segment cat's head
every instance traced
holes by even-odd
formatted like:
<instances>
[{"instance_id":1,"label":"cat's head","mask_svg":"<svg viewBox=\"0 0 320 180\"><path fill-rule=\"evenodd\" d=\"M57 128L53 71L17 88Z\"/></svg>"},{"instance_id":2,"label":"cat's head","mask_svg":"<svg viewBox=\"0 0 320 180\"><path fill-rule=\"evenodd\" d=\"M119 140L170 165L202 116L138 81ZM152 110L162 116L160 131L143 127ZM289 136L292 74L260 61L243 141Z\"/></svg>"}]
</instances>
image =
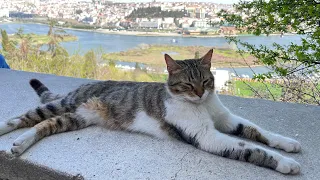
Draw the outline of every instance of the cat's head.
<instances>
[{"instance_id":1,"label":"cat's head","mask_svg":"<svg viewBox=\"0 0 320 180\"><path fill-rule=\"evenodd\" d=\"M213 52L213 48L205 55L199 59L175 60L172 59L169 55L165 54L165 60L167 65L167 69L169 76L167 82L168 89L171 94L176 97L180 99L186 100L195 103L200 103L207 99L208 94L213 92L215 87L214 86L214 78L210 70L211 66L211 60Z\"/></svg>"}]
</instances>

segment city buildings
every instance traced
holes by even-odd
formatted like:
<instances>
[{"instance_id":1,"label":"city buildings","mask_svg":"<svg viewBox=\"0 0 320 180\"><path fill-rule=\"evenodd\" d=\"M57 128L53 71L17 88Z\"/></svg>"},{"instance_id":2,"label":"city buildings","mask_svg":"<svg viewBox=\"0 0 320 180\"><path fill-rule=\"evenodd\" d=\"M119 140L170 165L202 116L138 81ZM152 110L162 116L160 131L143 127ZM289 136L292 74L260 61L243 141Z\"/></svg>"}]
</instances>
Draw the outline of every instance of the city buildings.
<instances>
[{"instance_id":1,"label":"city buildings","mask_svg":"<svg viewBox=\"0 0 320 180\"><path fill-rule=\"evenodd\" d=\"M232 5L200 2L164 2L152 1L144 3L117 3L116 1L100 0L18 0L2 0L0 3L0 17L8 17L13 13L15 18L28 17L37 17L58 19L60 24L67 24L63 22L93 25L98 28L141 29L165 29L172 30L181 28L188 29L186 28L201 29L208 29L212 28L210 22L219 22L220 18L215 15L222 9L226 9L228 11L233 11ZM161 8L161 11L174 12L183 12L183 17L161 17L145 17L130 19L126 18L135 10L141 8L149 8L151 7L156 7ZM224 29L220 32L230 31L230 30ZM20 17L21 12L24 16Z\"/></svg>"}]
</instances>

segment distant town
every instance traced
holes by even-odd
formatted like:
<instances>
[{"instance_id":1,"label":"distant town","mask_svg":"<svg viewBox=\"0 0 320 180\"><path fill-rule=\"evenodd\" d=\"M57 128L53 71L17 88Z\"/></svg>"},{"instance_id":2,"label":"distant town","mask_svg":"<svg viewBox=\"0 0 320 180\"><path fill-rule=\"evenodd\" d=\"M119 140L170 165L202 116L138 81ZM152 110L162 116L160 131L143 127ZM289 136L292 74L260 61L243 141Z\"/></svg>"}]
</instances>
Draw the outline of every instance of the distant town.
<instances>
[{"instance_id":1,"label":"distant town","mask_svg":"<svg viewBox=\"0 0 320 180\"><path fill-rule=\"evenodd\" d=\"M222 9L230 12L234 12L232 4L223 4L199 2L161 2L155 1L144 3L118 3L114 1L100 0L0 0L0 18L4 21L12 21L17 20L39 22L48 22L48 18L56 20L58 25L65 27L88 29L107 29L113 31L140 31L178 33L189 35L216 35L223 34L234 35L238 33L234 26L227 24L220 25L219 23L221 20L216 14Z\"/></svg>"}]
</instances>

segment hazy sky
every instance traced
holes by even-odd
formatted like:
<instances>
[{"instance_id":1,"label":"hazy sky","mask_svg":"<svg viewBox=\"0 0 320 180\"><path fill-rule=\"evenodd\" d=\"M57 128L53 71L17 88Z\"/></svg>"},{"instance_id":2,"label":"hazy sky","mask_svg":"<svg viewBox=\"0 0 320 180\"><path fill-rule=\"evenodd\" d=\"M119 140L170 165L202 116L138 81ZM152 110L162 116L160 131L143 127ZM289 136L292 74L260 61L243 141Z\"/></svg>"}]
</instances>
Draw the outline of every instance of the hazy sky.
<instances>
[{"instance_id":1,"label":"hazy sky","mask_svg":"<svg viewBox=\"0 0 320 180\"><path fill-rule=\"evenodd\" d=\"M231 4L239 2L239 0L157 0L155 1L164 2L178 2L176 1L181 2L209 2L218 3ZM150 2L153 0L114 0L114 2Z\"/></svg>"}]
</instances>

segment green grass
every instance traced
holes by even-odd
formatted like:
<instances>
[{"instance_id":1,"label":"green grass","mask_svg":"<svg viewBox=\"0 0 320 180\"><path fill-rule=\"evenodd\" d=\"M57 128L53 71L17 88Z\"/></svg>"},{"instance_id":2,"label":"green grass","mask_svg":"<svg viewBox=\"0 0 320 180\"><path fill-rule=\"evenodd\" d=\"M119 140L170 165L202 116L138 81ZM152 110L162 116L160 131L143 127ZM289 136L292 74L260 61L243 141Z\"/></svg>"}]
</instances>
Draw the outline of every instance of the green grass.
<instances>
[{"instance_id":1,"label":"green grass","mask_svg":"<svg viewBox=\"0 0 320 180\"><path fill-rule=\"evenodd\" d=\"M174 52L177 54L169 55L173 58L177 60L190 59L194 58L197 51L200 53L200 57L207 53L211 47L199 46L184 46L162 45L145 45L123 52L109 53L102 55L105 60L132 62L137 62L146 64L151 65L161 66L165 66L164 58L163 52ZM246 64L243 60L241 56L234 50L230 49L220 49L214 48L213 61L214 67L230 67L230 62L235 67L246 66ZM244 58L245 57L249 65L254 65L254 58L248 54L244 54Z\"/></svg>"},{"instance_id":2,"label":"green grass","mask_svg":"<svg viewBox=\"0 0 320 180\"><path fill-rule=\"evenodd\" d=\"M267 99L272 99L270 92L272 93L276 100L281 98L282 88L280 85L268 83L256 82L249 82L237 81L233 81L234 89L234 93L236 96L245 97L254 97L256 96L254 91L248 86L250 86L262 96L266 98ZM268 90L269 88L269 92Z\"/></svg>"},{"instance_id":3,"label":"green grass","mask_svg":"<svg viewBox=\"0 0 320 180\"><path fill-rule=\"evenodd\" d=\"M34 45L48 44L51 40L51 38L49 36L45 35L27 34L25 34L24 33L23 38L27 38L29 36L30 40L31 38L31 43ZM57 38L59 42L63 42L76 41L78 38L75 36L69 35L67 35L62 38L64 39L61 39ZM9 37L10 39L11 40L15 42L20 42L21 40L21 38L16 35L14 35Z\"/></svg>"}]
</instances>

